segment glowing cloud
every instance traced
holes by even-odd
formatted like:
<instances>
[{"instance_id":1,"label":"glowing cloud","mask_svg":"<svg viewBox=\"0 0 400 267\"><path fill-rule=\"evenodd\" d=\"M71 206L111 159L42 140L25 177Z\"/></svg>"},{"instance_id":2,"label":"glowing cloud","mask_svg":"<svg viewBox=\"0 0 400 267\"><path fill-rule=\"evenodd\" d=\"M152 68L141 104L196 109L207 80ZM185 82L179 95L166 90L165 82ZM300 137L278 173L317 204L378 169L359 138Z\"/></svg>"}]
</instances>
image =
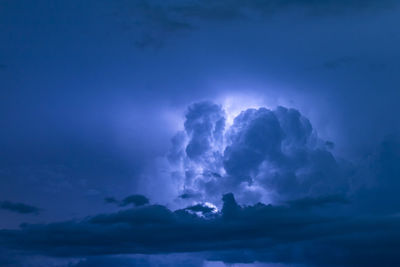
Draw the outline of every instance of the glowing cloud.
<instances>
[{"instance_id":1,"label":"glowing cloud","mask_svg":"<svg viewBox=\"0 0 400 267\"><path fill-rule=\"evenodd\" d=\"M175 198L179 200L183 205L205 203L221 204L220 195L233 192L241 203L253 204L259 201L266 202L284 201L293 198L316 196L323 194L339 193L346 189L348 185L344 182L345 171L335 158L326 142L320 139L308 119L296 110L279 106L274 109L266 108L263 99L240 95L236 95L224 98L221 105L206 101L194 103L189 106L185 114L184 129L176 134L172 141L172 146L168 154L167 173L166 181L178 185Z\"/></svg>"}]
</instances>

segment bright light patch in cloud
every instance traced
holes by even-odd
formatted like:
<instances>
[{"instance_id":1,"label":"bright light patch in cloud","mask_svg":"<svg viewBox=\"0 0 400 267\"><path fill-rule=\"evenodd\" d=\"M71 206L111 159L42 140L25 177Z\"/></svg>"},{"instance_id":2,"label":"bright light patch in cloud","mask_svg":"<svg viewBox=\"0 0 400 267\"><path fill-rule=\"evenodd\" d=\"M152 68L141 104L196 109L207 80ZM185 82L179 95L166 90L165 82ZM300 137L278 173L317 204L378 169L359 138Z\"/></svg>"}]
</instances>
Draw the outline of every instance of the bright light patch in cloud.
<instances>
[{"instance_id":1,"label":"bright light patch in cloud","mask_svg":"<svg viewBox=\"0 0 400 267\"><path fill-rule=\"evenodd\" d=\"M226 130L233 124L235 118L243 111L250 109L257 109L261 107L269 108L262 97L257 96L249 94L250 95L240 94L231 94L233 95L226 96L221 100L222 106L226 113Z\"/></svg>"},{"instance_id":2,"label":"bright light patch in cloud","mask_svg":"<svg viewBox=\"0 0 400 267\"><path fill-rule=\"evenodd\" d=\"M209 202L205 202L204 204L205 206L213 209L212 212L213 213L218 213L219 211L216 205L213 204Z\"/></svg>"}]
</instances>

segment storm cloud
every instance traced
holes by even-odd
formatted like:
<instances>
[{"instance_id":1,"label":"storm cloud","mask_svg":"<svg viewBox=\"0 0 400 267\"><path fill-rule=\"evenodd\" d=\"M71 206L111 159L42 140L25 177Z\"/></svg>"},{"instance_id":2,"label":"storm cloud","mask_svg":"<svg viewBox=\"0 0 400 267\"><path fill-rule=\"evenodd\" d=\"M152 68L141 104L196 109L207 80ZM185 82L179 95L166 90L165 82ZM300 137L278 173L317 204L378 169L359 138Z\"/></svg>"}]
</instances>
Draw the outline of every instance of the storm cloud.
<instances>
[{"instance_id":1,"label":"storm cloud","mask_svg":"<svg viewBox=\"0 0 400 267\"><path fill-rule=\"evenodd\" d=\"M400 97L400 34L400 4L395 0L158 0L18 1L0 0L0 126L0 249L0 266L44 266L199 266L236 264L291 266L399 266L400 162L400 117L396 111Z\"/></svg>"},{"instance_id":2,"label":"storm cloud","mask_svg":"<svg viewBox=\"0 0 400 267\"><path fill-rule=\"evenodd\" d=\"M202 196L204 201L214 200L227 191L234 192L241 201L248 203L254 203L261 200L266 201L284 201L293 198L331 194L343 194L349 191L349 180L351 169L339 159L334 156L330 150L331 143L320 139L307 118L301 115L299 111L279 106L274 110L264 108L243 110L240 114L235 117L232 125L225 125L226 113L221 106L210 102L200 102L189 106L185 119L185 130L174 137L169 155L171 166L171 175L180 175L182 184L182 196L188 197L192 196L198 199Z\"/></svg>"}]
</instances>

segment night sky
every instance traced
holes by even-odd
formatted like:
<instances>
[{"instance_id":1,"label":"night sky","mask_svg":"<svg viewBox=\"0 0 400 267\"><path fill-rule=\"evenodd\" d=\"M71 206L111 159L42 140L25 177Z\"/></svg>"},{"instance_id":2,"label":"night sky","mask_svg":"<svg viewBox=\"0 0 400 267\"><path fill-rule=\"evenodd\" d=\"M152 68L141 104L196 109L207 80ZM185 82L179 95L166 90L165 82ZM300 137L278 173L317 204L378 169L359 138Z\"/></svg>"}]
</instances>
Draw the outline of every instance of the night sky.
<instances>
[{"instance_id":1,"label":"night sky","mask_svg":"<svg viewBox=\"0 0 400 267\"><path fill-rule=\"evenodd\" d=\"M106 266L241 266L299 267L324 266L400 266L400 0L86 0L0 0L0 266L55 266L59 267Z\"/></svg>"}]
</instances>

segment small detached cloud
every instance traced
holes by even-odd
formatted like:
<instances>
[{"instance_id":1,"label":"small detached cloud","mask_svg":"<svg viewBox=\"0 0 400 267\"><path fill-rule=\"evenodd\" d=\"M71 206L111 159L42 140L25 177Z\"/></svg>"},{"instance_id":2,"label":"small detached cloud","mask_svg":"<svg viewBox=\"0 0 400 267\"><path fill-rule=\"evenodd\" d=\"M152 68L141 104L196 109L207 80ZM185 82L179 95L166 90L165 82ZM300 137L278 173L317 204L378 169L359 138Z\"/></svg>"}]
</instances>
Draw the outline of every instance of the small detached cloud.
<instances>
[{"instance_id":1,"label":"small detached cloud","mask_svg":"<svg viewBox=\"0 0 400 267\"><path fill-rule=\"evenodd\" d=\"M117 204L119 201L113 197L107 197L104 199L105 203L110 204Z\"/></svg>"},{"instance_id":2,"label":"small detached cloud","mask_svg":"<svg viewBox=\"0 0 400 267\"><path fill-rule=\"evenodd\" d=\"M120 201L116 199L113 197L108 197L104 199L106 203L113 204L115 204L121 207L125 207L131 205L138 207L143 206L149 204L149 199L143 195L135 194L136 195L131 195L127 197Z\"/></svg>"},{"instance_id":3,"label":"small detached cloud","mask_svg":"<svg viewBox=\"0 0 400 267\"><path fill-rule=\"evenodd\" d=\"M6 210L12 212L23 214L39 214L41 210L38 208L37 207L22 203L18 203L7 201L1 201L0 204L0 209Z\"/></svg>"},{"instance_id":4,"label":"small detached cloud","mask_svg":"<svg viewBox=\"0 0 400 267\"><path fill-rule=\"evenodd\" d=\"M201 194L193 191L191 190L185 190L180 196L179 194L179 198L182 199L196 199L201 198Z\"/></svg>"},{"instance_id":5,"label":"small detached cloud","mask_svg":"<svg viewBox=\"0 0 400 267\"><path fill-rule=\"evenodd\" d=\"M142 195L132 195L123 199L121 203L120 202L120 206L129 206L127 205L142 206L148 204L149 204L149 199Z\"/></svg>"}]
</instances>

